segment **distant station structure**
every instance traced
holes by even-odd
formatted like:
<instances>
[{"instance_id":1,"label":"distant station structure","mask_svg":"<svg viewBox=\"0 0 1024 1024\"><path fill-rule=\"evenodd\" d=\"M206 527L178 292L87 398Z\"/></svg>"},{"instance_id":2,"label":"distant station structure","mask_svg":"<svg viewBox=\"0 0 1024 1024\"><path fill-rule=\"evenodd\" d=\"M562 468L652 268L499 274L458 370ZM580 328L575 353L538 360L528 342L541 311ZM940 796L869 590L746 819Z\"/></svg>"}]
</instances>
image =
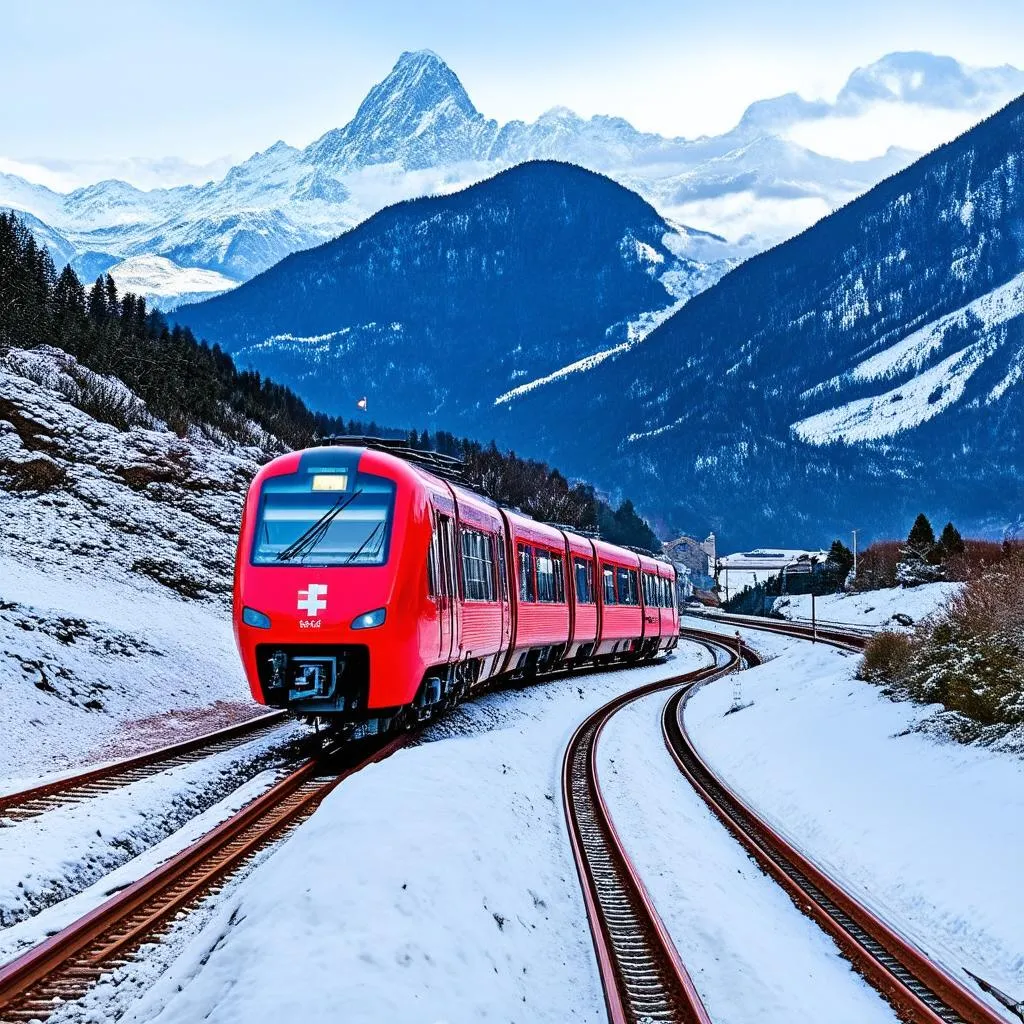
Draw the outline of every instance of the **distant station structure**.
<instances>
[{"instance_id":1,"label":"distant station structure","mask_svg":"<svg viewBox=\"0 0 1024 1024\"><path fill-rule=\"evenodd\" d=\"M714 568L717 558L716 538L714 533L710 533L703 542L689 535L683 535L664 544L663 550L665 555L677 568L677 599L682 602L695 597L707 601L713 599L715 583L714 576Z\"/></svg>"},{"instance_id":2,"label":"distant station structure","mask_svg":"<svg viewBox=\"0 0 1024 1024\"><path fill-rule=\"evenodd\" d=\"M726 601L745 587L764 583L769 577L781 574L784 579L792 574L812 573L816 564L821 565L828 557L828 552L823 550L768 548L756 548L750 550L722 556L713 563L713 571L722 599Z\"/></svg>"}]
</instances>

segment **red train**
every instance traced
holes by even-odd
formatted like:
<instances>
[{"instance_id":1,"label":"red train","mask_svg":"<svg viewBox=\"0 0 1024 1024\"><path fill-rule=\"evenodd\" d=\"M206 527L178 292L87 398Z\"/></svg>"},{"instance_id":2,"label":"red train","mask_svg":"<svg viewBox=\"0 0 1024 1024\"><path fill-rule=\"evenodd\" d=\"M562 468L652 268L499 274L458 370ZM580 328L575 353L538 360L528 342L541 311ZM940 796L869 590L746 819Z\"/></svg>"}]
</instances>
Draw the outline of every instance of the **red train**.
<instances>
[{"instance_id":1,"label":"red train","mask_svg":"<svg viewBox=\"0 0 1024 1024\"><path fill-rule=\"evenodd\" d=\"M496 676L527 677L567 666L651 659L675 647L679 637L674 568L667 562L547 525L506 509L407 459L373 448L342 445L292 452L264 465L251 484L244 509L236 561L234 596L235 634L253 696L261 703L331 720L355 735L377 734L411 717L423 719Z\"/></svg>"}]
</instances>

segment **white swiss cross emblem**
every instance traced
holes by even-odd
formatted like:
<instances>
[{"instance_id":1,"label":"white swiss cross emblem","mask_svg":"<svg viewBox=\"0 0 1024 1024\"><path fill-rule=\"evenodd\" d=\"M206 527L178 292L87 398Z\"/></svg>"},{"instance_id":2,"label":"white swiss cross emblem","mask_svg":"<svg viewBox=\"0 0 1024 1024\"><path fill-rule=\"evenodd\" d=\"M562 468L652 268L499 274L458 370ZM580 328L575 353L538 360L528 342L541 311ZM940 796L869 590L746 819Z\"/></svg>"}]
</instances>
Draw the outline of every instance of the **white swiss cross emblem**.
<instances>
[{"instance_id":1,"label":"white swiss cross emblem","mask_svg":"<svg viewBox=\"0 0 1024 1024\"><path fill-rule=\"evenodd\" d=\"M328 588L326 584L309 584L306 589L299 589L298 595L297 609L306 611L306 617L318 617L321 610L326 609L327 605L327 600L326 596Z\"/></svg>"}]
</instances>

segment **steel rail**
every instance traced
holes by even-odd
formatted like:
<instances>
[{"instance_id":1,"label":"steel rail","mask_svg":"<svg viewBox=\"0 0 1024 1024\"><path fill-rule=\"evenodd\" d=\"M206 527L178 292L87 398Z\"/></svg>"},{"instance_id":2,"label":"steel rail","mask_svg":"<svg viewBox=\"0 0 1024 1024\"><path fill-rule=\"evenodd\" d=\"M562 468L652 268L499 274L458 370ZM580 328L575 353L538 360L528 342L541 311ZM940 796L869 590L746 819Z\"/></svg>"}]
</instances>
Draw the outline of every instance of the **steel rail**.
<instances>
[{"instance_id":1,"label":"steel rail","mask_svg":"<svg viewBox=\"0 0 1024 1024\"><path fill-rule=\"evenodd\" d=\"M750 617L709 615L700 617L706 622L719 624L724 627L728 626L753 629L765 632L776 633L801 639L815 640L839 647L857 651L863 650L871 638L871 634L847 631L831 627L824 627L819 624L816 629L809 624L789 622L785 620L755 617ZM680 631L682 636L691 627L681 626ZM717 636L727 639L730 634L721 633Z\"/></svg>"},{"instance_id":2,"label":"steel rail","mask_svg":"<svg viewBox=\"0 0 1024 1024\"><path fill-rule=\"evenodd\" d=\"M61 1001L81 997L98 977L120 963L143 943L161 936L179 911L192 907L207 895L218 890L259 852L278 841L313 813L328 793L352 774L400 749L417 733L401 733L354 764L324 776L321 759L309 759L280 782L185 849L67 927L0 968L0 1021L11 1022L45 1020Z\"/></svg>"},{"instance_id":3,"label":"steel rail","mask_svg":"<svg viewBox=\"0 0 1024 1024\"><path fill-rule=\"evenodd\" d=\"M95 797L130 784L173 767L194 762L247 742L274 730L287 720L287 712L276 711L222 729L121 760L96 767L10 794L0 795L0 818L18 821L38 816L55 807Z\"/></svg>"},{"instance_id":4,"label":"steel rail","mask_svg":"<svg viewBox=\"0 0 1024 1024\"><path fill-rule=\"evenodd\" d=\"M679 768L711 810L768 875L784 889L797 907L831 936L856 969L886 997L902 1019L918 1024L1007 1024L1004 1018L842 887L771 826L725 782L701 756L686 729L683 715L685 706L699 684L674 693L665 706L662 721L664 742ZM747 648L747 662L753 666L761 660ZM694 630L696 639L704 640L709 635Z\"/></svg>"},{"instance_id":5,"label":"steel rail","mask_svg":"<svg viewBox=\"0 0 1024 1024\"><path fill-rule=\"evenodd\" d=\"M617 833L602 794L598 777L596 750L604 726L618 711L640 698L662 690L722 675L733 667L735 655L723 665L715 665L646 685L619 696L594 712L579 726L569 743L563 760L562 781L563 801L571 846L581 886L611 1024L670 1022L677 1024L710 1024L710 1019L670 938Z\"/></svg>"}]
</instances>

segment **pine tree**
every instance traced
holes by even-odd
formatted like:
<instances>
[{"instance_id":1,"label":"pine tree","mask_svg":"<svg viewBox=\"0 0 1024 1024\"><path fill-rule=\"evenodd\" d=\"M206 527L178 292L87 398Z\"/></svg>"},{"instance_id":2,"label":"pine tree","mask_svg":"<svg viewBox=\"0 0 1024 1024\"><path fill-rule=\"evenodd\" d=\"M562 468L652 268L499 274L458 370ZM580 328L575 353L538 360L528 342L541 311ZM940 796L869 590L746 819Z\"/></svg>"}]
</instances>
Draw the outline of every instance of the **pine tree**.
<instances>
[{"instance_id":1,"label":"pine tree","mask_svg":"<svg viewBox=\"0 0 1024 1024\"><path fill-rule=\"evenodd\" d=\"M901 549L901 559L897 567L897 580L905 586L913 586L942 579L944 574L941 564L942 548L936 544L933 528L924 513L920 513L916 519L908 536L905 547Z\"/></svg>"},{"instance_id":2,"label":"pine tree","mask_svg":"<svg viewBox=\"0 0 1024 1024\"><path fill-rule=\"evenodd\" d=\"M924 513L919 513L911 529L907 539L907 546L920 555L923 559L928 557L935 545L936 541L933 529L928 519Z\"/></svg>"},{"instance_id":3,"label":"pine tree","mask_svg":"<svg viewBox=\"0 0 1024 1024\"><path fill-rule=\"evenodd\" d=\"M832 544L828 555L827 562L834 566L840 583L844 580L852 569L854 561L852 551L842 543L839 539L835 539Z\"/></svg>"},{"instance_id":4,"label":"pine tree","mask_svg":"<svg viewBox=\"0 0 1024 1024\"><path fill-rule=\"evenodd\" d=\"M955 528L951 522L947 522L942 532L939 543L943 553L946 558L963 554L965 550L964 541L959 531Z\"/></svg>"},{"instance_id":5,"label":"pine tree","mask_svg":"<svg viewBox=\"0 0 1024 1024\"><path fill-rule=\"evenodd\" d=\"M102 276L99 276L90 291L88 301L88 315L93 324L98 325L105 323L107 315L106 292Z\"/></svg>"}]
</instances>

